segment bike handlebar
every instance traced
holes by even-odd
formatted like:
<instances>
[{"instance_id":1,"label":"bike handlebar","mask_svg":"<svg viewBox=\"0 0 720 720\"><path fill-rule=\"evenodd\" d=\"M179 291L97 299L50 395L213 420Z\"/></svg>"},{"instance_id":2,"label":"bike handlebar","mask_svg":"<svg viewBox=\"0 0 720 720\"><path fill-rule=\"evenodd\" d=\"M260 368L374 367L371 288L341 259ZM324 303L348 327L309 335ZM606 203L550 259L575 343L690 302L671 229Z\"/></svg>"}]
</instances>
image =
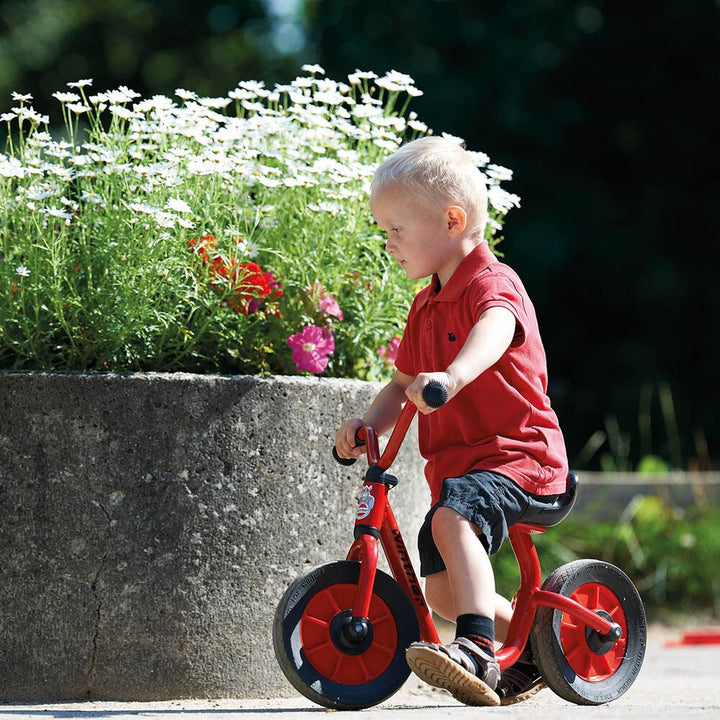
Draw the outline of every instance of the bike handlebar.
<instances>
[{"instance_id":1,"label":"bike handlebar","mask_svg":"<svg viewBox=\"0 0 720 720\"><path fill-rule=\"evenodd\" d=\"M435 380L430 380L424 387L422 391L422 396L424 401L428 406L436 409L441 407L448 402L449 396L448 389L442 382ZM357 458L342 458L338 455L335 445L332 449L332 454L335 461L344 466L350 466L356 462ZM364 444L356 431L356 447Z\"/></svg>"},{"instance_id":2,"label":"bike handlebar","mask_svg":"<svg viewBox=\"0 0 720 720\"><path fill-rule=\"evenodd\" d=\"M423 389L422 394L423 399L428 406L436 409L441 407L448 402L449 396L447 387L441 382L437 380L430 380Z\"/></svg>"}]
</instances>

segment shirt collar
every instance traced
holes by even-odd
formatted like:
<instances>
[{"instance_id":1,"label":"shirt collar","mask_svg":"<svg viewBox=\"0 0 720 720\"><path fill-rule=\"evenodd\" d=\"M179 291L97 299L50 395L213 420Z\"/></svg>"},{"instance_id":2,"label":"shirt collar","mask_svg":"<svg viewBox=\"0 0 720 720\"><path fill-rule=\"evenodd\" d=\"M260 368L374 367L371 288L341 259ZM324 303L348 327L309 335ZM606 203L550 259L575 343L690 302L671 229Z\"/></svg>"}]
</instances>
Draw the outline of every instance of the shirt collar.
<instances>
[{"instance_id":1,"label":"shirt collar","mask_svg":"<svg viewBox=\"0 0 720 720\"><path fill-rule=\"evenodd\" d=\"M424 305L431 300L440 302L445 301L456 301L462 294L471 280L480 272L494 263L497 259L485 240L477 246L463 259L446 284L438 292L439 280L437 274L433 275L432 280L419 299L420 306Z\"/></svg>"}]
</instances>

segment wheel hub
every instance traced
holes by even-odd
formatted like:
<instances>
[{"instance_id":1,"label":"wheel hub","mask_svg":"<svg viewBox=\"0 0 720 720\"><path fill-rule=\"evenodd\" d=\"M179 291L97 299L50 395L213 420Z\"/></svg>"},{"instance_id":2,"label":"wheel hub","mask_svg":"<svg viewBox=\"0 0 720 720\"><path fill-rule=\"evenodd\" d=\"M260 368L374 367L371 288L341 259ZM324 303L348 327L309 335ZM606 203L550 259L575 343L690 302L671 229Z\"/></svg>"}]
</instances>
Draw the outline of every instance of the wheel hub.
<instances>
[{"instance_id":1,"label":"wheel hub","mask_svg":"<svg viewBox=\"0 0 720 720\"><path fill-rule=\"evenodd\" d=\"M608 613L602 610L597 610L595 614L611 622L612 626L608 632L603 634L589 627L586 628L586 639L589 649L598 655L602 655L610 651L618 640L622 637L622 629L612 618Z\"/></svg>"},{"instance_id":2,"label":"wheel hub","mask_svg":"<svg viewBox=\"0 0 720 720\"><path fill-rule=\"evenodd\" d=\"M336 615L330 626L330 636L336 648L348 654L362 654L372 643L374 634L371 622L364 618L354 618L350 610L346 610Z\"/></svg>"}]
</instances>

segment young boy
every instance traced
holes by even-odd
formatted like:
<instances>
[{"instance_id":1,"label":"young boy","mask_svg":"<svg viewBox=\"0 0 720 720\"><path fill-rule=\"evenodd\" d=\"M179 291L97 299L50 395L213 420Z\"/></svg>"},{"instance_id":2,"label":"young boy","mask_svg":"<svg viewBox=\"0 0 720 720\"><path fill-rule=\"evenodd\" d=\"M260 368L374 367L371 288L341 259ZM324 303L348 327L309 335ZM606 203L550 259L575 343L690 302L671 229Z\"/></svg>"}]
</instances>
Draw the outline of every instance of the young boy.
<instances>
[{"instance_id":1,"label":"young boy","mask_svg":"<svg viewBox=\"0 0 720 720\"><path fill-rule=\"evenodd\" d=\"M456 640L447 644L414 643L406 652L408 664L425 681L448 690L460 701L475 705L509 704L523 700L544 686L527 648L521 659L501 676L494 654L494 640L503 641L513 611L509 602L496 594L490 556L500 548L512 523L531 522L535 513L565 490L568 470L563 437L546 393L546 361L534 309L517 274L494 257L483 237L488 209L484 178L462 146L452 139L427 137L405 144L378 168L371 185L370 206L377 223L387 232L386 248L412 280L432 276L432 280L414 299L398 352L394 377L379 393L363 417L349 419L337 430L335 442L340 457L358 457L363 450L354 447L356 429L368 424L381 434L392 428L406 400L419 406L419 443L433 502L419 535L418 546L428 602L437 614L456 622ZM435 411L422 400L422 388L432 379L448 387L449 402Z\"/></svg>"}]
</instances>

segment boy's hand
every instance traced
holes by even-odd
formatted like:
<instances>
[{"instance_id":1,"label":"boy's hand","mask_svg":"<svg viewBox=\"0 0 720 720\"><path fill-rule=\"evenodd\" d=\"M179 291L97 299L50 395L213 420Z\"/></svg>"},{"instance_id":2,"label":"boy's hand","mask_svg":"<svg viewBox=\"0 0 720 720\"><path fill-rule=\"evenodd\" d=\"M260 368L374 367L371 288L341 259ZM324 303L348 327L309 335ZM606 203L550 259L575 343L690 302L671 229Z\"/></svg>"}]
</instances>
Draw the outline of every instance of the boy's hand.
<instances>
[{"instance_id":1,"label":"boy's hand","mask_svg":"<svg viewBox=\"0 0 720 720\"><path fill-rule=\"evenodd\" d=\"M361 418L353 418L345 421L337 431L335 437L335 448L339 457L346 459L358 458L364 451L364 446L356 446L355 437L357 430L367 425Z\"/></svg>"},{"instance_id":2,"label":"boy's hand","mask_svg":"<svg viewBox=\"0 0 720 720\"><path fill-rule=\"evenodd\" d=\"M421 373L417 375L413 381L407 388L405 392L406 396L417 406L418 411L426 415L433 412L438 408L433 408L427 405L424 400L422 394L423 388L432 380L439 382L447 388L449 400L459 389L455 380L451 375L445 372L433 372L431 373Z\"/></svg>"}]
</instances>

